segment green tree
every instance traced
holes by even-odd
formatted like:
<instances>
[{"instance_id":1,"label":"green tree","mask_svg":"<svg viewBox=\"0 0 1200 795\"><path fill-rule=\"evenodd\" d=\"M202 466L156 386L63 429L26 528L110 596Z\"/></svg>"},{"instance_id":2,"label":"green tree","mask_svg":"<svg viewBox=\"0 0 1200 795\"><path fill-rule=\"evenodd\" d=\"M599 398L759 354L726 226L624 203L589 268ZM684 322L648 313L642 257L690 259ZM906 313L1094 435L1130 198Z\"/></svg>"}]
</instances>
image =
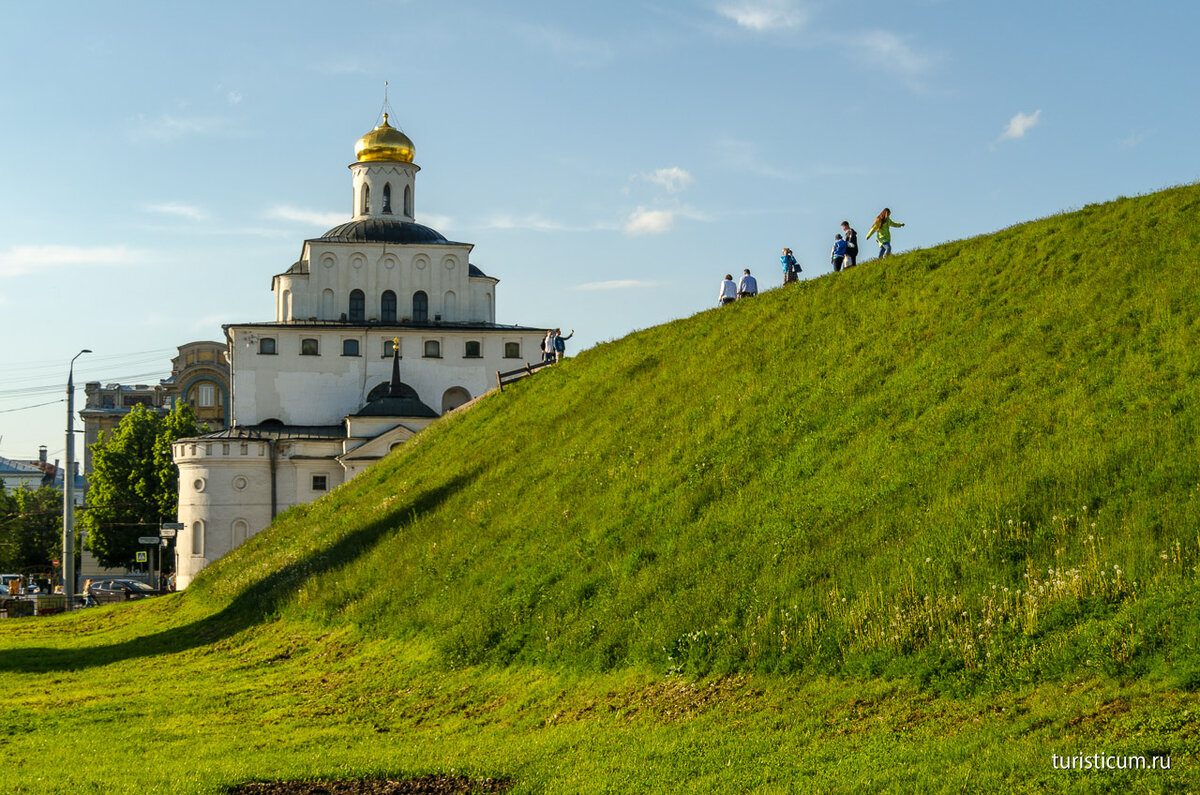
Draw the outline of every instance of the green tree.
<instances>
[{"instance_id":1,"label":"green tree","mask_svg":"<svg viewBox=\"0 0 1200 795\"><path fill-rule=\"evenodd\" d=\"M54 561L60 560L62 524L62 491L50 486L41 486L34 490L24 485L12 492L6 492L0 483L0 570L7 573L32 568L49 571Z\"/></svg>"},{"instance_id":2,"label":"green tree","mask_svg":"<svg viewBox=\"0 0 1200 795\"><path fill-rule=\"evenodd\" d=\"M159 522L175 521L178 496L178 470L171 458L171 445L175 440L203 433L190 407L178 402L169 414L162 415L140 406L134 407L115 429L91 446L93 469L90 477L86 511L81 514L78 527L87 532L87 547L104 566L123 566L131 563L140 547L136 541L139 536L156 535Z\"/></svg>"}]
</instances>

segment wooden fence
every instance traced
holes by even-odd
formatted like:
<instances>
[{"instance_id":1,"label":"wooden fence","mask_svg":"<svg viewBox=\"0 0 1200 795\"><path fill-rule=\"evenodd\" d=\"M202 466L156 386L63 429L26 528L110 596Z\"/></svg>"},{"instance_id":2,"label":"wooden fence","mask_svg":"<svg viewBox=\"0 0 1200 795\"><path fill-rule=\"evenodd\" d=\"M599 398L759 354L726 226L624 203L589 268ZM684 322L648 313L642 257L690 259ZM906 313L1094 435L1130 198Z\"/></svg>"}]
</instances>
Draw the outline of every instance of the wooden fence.
<instances>
[{"instance_id":1,"label":"wooden fence","mask_svg":"<svg viewBox=\"0 0 1200 795\"><path fill-rule=\"evenodd\" d=\"M500 391L503 392L504 386L515 382L527 376L532 375L535 371L551 364L553 362L544 361L536 364L531 364L527 362L524 367L506 372L501 372L497 371L496 376L497 384Z\"/></svg>"}]
</instances>

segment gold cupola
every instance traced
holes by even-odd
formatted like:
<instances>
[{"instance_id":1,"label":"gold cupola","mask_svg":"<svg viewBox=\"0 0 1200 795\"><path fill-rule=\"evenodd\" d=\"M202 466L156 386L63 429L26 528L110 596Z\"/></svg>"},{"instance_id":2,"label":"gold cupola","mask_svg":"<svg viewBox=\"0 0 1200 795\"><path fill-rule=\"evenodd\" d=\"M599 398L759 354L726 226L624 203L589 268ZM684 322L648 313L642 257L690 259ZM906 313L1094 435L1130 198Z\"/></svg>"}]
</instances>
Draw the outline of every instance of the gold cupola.
<instances>
[{"instance_id":1,"label":"gold cupola","mask_svg":"<svg viewBox=\"0 0 1200 795\"><path fill-rule=\"evenodd\" d=\"M388 114L385 113L381 124L360 138L355 145L356 162L372 162L387 161L412 163L414 156L414 144L408 136L388 123Z\"/></svg>"}]
</instances>

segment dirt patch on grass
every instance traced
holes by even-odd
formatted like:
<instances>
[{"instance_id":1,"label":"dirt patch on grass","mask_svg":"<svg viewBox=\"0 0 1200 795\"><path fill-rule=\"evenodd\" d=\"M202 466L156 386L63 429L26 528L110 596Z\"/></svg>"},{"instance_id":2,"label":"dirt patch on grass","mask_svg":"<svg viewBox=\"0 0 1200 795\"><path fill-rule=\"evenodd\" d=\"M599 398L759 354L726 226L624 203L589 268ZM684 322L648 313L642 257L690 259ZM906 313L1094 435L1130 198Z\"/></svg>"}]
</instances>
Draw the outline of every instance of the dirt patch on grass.
<instances>
[{"instance_id":1,"label":"dirt patch on grass","mask_svg":"<svg viewBox=\"0 0 1200 795\"><path fill-rule=\"evenodd\" d=\"M459 776L429 775L408 779L375 779L357 780L253 782L240 785L227 791L232 795L456 795L472 793L506 793L512 786L512 782L504 779L471 779Z\"/></svg>"}]
</instances>

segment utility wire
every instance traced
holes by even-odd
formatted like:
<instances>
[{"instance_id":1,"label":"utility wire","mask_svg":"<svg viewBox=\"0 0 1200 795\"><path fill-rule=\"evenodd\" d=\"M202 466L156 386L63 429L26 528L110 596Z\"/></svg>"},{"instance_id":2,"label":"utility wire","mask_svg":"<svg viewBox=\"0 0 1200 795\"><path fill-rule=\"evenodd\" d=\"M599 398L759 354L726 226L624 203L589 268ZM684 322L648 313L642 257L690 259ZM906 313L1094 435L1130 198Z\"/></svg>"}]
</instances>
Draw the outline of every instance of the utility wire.
<instances>
[{"instance_id":1,"label":"utility wire","mask_svg":"<svg viewBox=\"0 0 1200 795\"><path fill-rule=\"evenodd\" d=\"M6 409L0 410L0 414L21 411L61 403L66 403L66 398L18 408Z\"/></svg>"}]
</instances>

